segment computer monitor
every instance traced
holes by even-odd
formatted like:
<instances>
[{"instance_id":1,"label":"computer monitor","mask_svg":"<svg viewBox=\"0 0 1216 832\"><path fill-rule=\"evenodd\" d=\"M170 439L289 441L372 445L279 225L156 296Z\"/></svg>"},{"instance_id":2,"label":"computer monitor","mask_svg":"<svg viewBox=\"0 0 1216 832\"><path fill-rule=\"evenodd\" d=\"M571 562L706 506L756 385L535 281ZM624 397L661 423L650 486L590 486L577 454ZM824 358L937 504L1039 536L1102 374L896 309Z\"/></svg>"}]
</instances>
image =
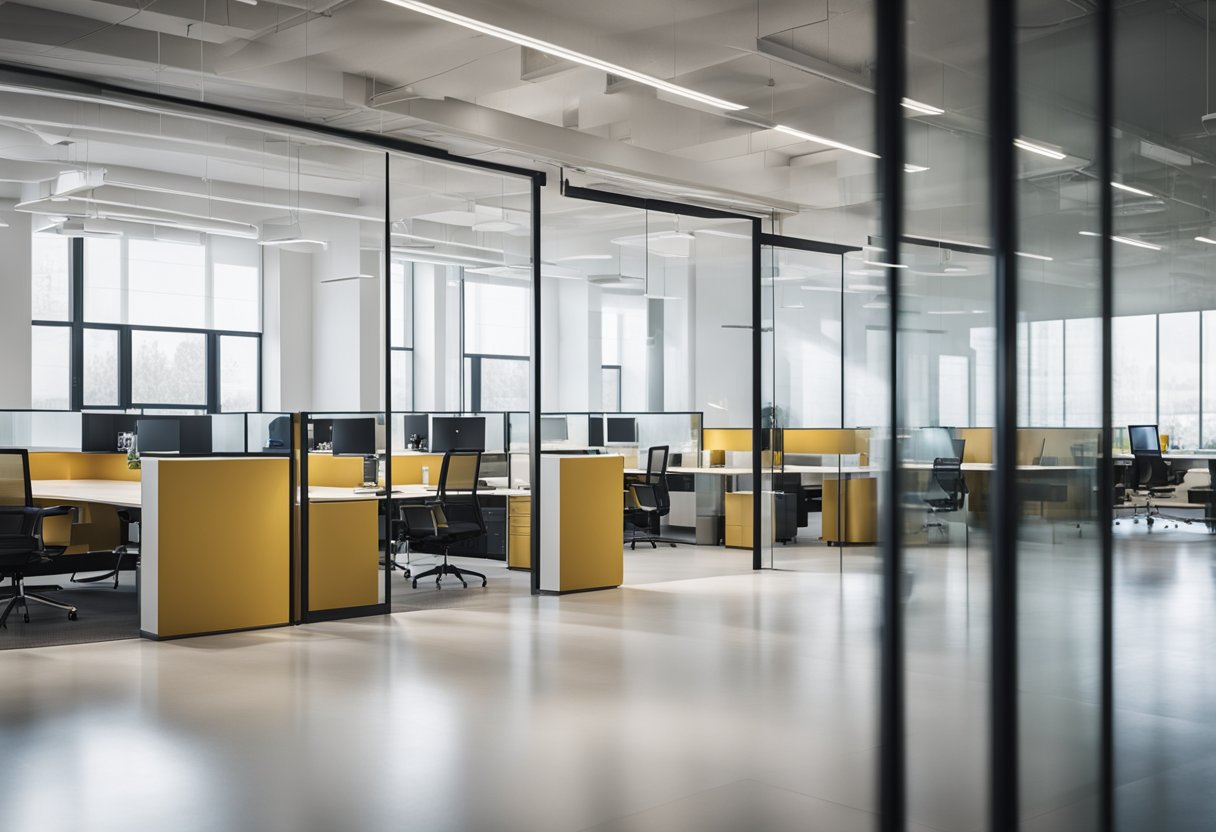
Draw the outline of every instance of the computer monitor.
<instances>
[{"instance_id":1,"label":"computer monitor","mask_svg":"<svg viewBox=\"0 0 1216 832\"><path fill-rule=\"evenodd\" d=\"M333 419L312 419L309 425L310 449L318 449L323 443L332 443L333 425Z\"/></svg>"},{"instance_id":2,"label":"computer monitor","mask_svg":"<svg viewBox=\"0 0 1216 832\"><path fill-rule=\"evenodd\" d=\"M908 458L914 461L931 462L938 458L957 458L954 444L950 429L942 427L929 427L916 430L911 437Z\"/></svg>"},{"instance_id":3,"label":"computer monitor","mask_svg":"<svg viewBox=\"0 0 1216 832\"><path fill-rule=\"evenodd\" d=\"M1132 454L1160 454L1160 441L1157 425L1129 425L1128 432Z\"/></svg>"},{"instance_id":4,"label":"computer monitor","mask_svg":"<svg viewBox=\"0 0 1216 832\"><path fill-rule=\"evenodd\" d=\"M161 419L137 419L136 424L137 445L139 453L179 453L181 449L180 430L179 421L175 418L165 418Z\"/></svg>"},{"instance_id":5,"label":"computer monitor","mask_svg":"<svg viewBox=\"0 0 1216 832\"><path fill-rule=\"evenodd\" d=\"M637 428L636 419L629 417L607 417L606 422L606 436L607 444L631 444L637 442Z\"/></svg>"},{"instance_id":6,"label":"computer monitor","mask_svg":"<svg viewBox=\"0 0 1216 832\"><path fill-rule=\"evenodd\" d=\"M601 447L605 445L605 432L604 417L600 416L590 416L588 419L588 441L587 443L589 447Z\"/></svg>"},{"instance_id":7,"label":"computer monitor","mask_svg":"<svg viewBox=\"0 0 1216 832\"><path fill-rule=\"evenodd\" d=\"M563 416L540 416L540 437L542 442L550 441L566 441L568 437L567 417Z\"/></svg>"},{"instance_id":8,"label":"computer monitor","mask_svg":"<svg viewBox=\"0 0 1216 832\"><path fill-rule=\"evenodd\" d=\"M332 433L333 441L332 452L334 456L376 456L376 421L374 417L359 418L336 419L332 421Z\"/></svg>"},{"instance_id":9,"label":"computer monitor","mask_svg":"<svg viewBox=\"0 0 1216 832\"><path fill-rule=\"evenodd\" d=\"M212 417L205 415L176 417L179 425L179 452L185 454L205 455L211 453L213 449L212 436Z\"/></svg>"},{"instance_id":10,"label":"computer monitor","mask_svg":"<svg viewBox=\"0 0 1216 832\"><path fill-rule=\"evenodd\" d=\"M403 423L402 437L406 447L410 447L411 437L418 436L418 444L415 449L426 448L429 431L429 418L427 414L403 414Z\"/></svg>"},{"instance_id":11,"label":"computer monitor","mask_svg":"<svg viewBox=\"0 0 1216 832\"><path fill-rule=\"evenodd\" d=\"M447 451L464 450L485 451L485 417L433 417L431 427L432 433L429 450L435 453L446 453Z\"/></svg>"}]
</instances>

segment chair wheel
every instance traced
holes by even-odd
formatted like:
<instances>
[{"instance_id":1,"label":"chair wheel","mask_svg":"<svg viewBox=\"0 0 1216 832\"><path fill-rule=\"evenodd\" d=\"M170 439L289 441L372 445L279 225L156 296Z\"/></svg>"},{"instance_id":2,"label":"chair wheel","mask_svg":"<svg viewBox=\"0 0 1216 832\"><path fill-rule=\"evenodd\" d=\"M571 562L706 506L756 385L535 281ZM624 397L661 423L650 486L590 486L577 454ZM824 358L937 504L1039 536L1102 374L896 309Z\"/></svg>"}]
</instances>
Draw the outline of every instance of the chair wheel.
<instances>
[{"instance_id":1,"label":"chair wheel","mask_svg":"<svg viewBox=\"0 0 1216 832\"><path fill-rule=\"evenodd\" d=\"M467 581L466 583L463 579L461 582L463 588L467 588L468 586Z\"/></svg>"},{"instance_id":2,"label":"chair wheel","mask_svg":"<svg viewBox=\"0 0 1216 832\"><path fill-rule=\"evenodd\" d=\"M483 588L487 586L487 583L485 579L483 579L483 583L482 584Z\"/></svg>"},{"instance_id":3,"label":"chair wheel","mask_svg":"<svg viewBox=\"0 0 1216 832\"><path fill-rule=\"evenodd\" d=\"M78 616L77 611L73 610L68 612L68 619L73 621L78 620Z\"/></svg>"},{"instance_id":4,"label":"chair wheel","mask_svg":"<svg viewBox=\"0 0 1216 832\"><path fill-rule=\"evenodd\" d=\"M417 579L414 579L412 582L412 586L415 590L418 586Z\"/></svg>"}]
</instances>

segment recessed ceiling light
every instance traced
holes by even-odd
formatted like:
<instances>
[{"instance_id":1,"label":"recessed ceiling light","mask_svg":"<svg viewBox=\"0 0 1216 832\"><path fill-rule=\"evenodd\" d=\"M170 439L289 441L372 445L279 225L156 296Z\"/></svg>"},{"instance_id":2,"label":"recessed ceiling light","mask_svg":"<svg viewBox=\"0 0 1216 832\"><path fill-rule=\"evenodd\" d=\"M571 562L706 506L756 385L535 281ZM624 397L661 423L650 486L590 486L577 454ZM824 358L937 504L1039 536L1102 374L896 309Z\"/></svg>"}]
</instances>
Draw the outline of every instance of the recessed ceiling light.
<instances>
[{"instance_id":1,"label":"recessed ceiling light","mask_svg":"<svg viewBox=\"0 0 1216 832\"><path fill-rule=\"evenodd\" d=\"M1068 155L1048 146L1020 138L1018 138L1014 140L1014 145L1020 149L1055 160L1063 160Z\"/></svg>"},{"instance_id":2,"label":"recessed ceiling light","mask_svg":"<svg viewBox=\"0 0 1216 832\"><path fill-rule=\"evenodd\" d=\"M746 106L712 96L639 72L532 37L414 0L384 0L397 6L545 53L553 57L570 61L701 103L726 111L745 110Z\"/></svg>"}]
</instances>

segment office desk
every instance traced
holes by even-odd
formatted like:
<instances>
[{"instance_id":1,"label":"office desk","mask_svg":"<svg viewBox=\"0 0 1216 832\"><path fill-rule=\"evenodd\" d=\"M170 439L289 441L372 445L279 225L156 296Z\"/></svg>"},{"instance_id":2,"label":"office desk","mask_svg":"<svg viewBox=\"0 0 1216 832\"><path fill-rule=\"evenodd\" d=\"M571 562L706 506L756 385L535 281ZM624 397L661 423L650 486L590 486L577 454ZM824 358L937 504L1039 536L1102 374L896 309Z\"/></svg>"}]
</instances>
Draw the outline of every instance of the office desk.
<instances>
[{"instance_id":1,"label":"office desk","mask_svg":"<svg viewBox=\"0 0 1216 832\"><path fill-rule=\"evenodd\" d=\"M39 500L102 504L126 508L140 508L142 500L142 489L140 481L96 480L33 480L31 484L34 498Z\"/></svg>"}]
</instances>

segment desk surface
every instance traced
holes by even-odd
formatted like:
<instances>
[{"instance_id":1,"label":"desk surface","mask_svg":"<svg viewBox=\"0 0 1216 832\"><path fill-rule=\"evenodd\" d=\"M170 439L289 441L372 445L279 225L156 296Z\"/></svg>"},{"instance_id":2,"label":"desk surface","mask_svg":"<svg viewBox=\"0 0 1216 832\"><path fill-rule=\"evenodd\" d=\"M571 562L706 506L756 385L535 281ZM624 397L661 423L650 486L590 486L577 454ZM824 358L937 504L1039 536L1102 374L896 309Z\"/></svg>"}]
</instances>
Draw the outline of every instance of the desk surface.
<instances>
[{"instance_id":1,"label":"desk surface","mask_svg":"<svg viewBox=\"0 0 1216 832\"><path fill-rule=\"evenodd\" d=\"M61 500L67 502L87 502L111 505L127 508L139 508L141 504L141 481L100 480L83 480L35 480L31 482L33 495L36 499L51 500Z\"/></svg>"},{"instance_id":2,"label":"desk surface","mask_svg":"<svg viewBox=\"0 0 1216 832\"><path fill-rule=\"evenodd\" d=\"M343 502L394 499L402 500L431 498L437 495L437 486L409 485L401 485L394 488L390 495L377 495L373 493L359 493L351 487L319 486L309 486L308 495L310 503ZM531 490L516 488L478 488L478 497L499 496L531 496Z\"/></svg>"}]
</instances>

